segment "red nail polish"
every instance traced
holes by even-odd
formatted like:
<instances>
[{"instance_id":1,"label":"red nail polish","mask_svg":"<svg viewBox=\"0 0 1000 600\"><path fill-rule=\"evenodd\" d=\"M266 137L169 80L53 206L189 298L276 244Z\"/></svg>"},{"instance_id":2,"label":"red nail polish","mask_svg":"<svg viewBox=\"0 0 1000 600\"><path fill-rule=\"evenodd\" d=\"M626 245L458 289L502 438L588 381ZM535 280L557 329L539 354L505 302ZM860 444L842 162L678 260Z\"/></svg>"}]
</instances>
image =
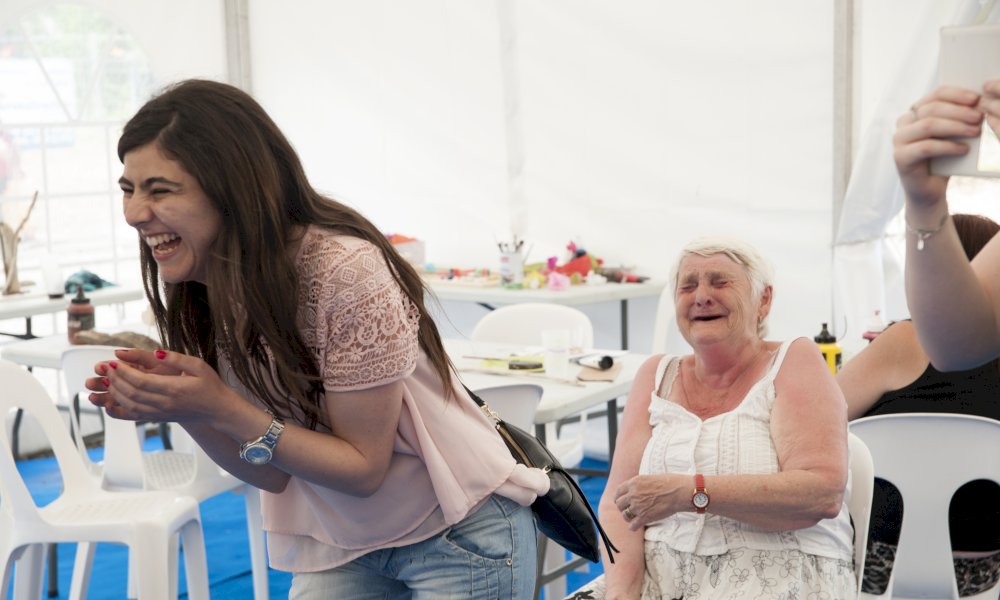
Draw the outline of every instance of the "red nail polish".
<instances>
[{"instance_id":1,"label":"red nail polish","mask_svg":"<svg viewBox=\"0 0 1000 600\"><path fill-rule=\"evenodd\" d=\"M104 378L102 378L102 382L106 388L109 387L110 387L110 379L106 377Z\"/></svg>"},{"instance_id":2,"label":"red nail polish","mask_svg":"<svg viewBox=\"0 0 1000 600\"><path fill-rule=\"evenodd\" d=\"M98 373L103 375L107 373L107 366L103 364L97 368Z\"/></svg>"},{"instance_id":3,"label":"red nail polish","mask_svg":"<svg viewBox=\"0 0 1000 600\"><path fill-rule=\"evenodd\" d=\"M156 350L155 353L156 358L161 359L165 359L166 355L167 355L166 351L162 350Z\"/></svg>"},{"instance_id":4,"label":"red nail polish","mask_svg":"<svg viewBox=\"0 0 1000 600\"><path fill-rule=\"evenodd\" d=\"M108 364L114 369L117 369L118 364L114 361L110 361Z\"/></svg>"}]
</instances>

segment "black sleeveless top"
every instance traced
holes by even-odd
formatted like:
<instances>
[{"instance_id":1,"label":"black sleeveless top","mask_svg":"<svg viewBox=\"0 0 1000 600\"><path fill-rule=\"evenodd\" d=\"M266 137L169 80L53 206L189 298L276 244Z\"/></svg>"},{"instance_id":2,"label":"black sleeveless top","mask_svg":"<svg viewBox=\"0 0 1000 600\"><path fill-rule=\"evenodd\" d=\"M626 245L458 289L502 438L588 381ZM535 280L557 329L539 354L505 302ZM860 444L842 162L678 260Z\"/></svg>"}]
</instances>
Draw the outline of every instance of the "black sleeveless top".
<instances>
[{"instance_id":1,"label":"black sleeveless top","mask_svg":"<svg viewBox=\"0 0 1000 600\"><path fill-rule=\"evenodd\" d=\"M920 412L969 414L1000 420L1000 372L995 362L991 361L974 369L944 373L929 365L920 377L906 387L885 393L863 416Z\"/></svg>"},{"instance_id":2,"label":"black sleeveless top","mask_svg":"<svg viewBox=\"0 0 1000 600\"><path fill-rule=\"evenodd\" d=\"M904 388L886 393L863 416L919 412L970 414L1000 420L1000 373L996 361L965 371L941 372L929 365L922 375ZM949 515L953 550L984 551L1000 549L1000 487L990 481L978 480L965 485L955 494ZM893 544L898 540L901 517L899 510L900 498L894 487L877 478L873 504L871 538Z\"/></svg>"}]
</instances>

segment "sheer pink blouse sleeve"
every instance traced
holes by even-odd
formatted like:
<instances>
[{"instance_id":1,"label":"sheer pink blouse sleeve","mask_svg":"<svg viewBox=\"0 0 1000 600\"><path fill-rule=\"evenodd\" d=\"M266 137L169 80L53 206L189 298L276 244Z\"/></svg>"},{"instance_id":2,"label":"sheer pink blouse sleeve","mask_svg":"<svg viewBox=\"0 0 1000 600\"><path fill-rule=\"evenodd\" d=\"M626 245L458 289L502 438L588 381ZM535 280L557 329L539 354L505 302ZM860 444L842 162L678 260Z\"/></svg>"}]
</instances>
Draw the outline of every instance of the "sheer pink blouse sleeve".
<instances>
[{"instance_id":1,"label":"sheer pink blouse sleeve","mask_svg":"<svg viewBox=\"0 0 1000 600\"><path fill-rule=\"evenodd\" d=\"M420 353L418 337L419 311L398 285L378 248L366 241L346 236L326 236L308 235L300 251L302 274L300 293L302 328L306 344L316 349L325 389L329 391L344 391L370 388L400 379L412 373Z\"/></svg>"}]
</instances>

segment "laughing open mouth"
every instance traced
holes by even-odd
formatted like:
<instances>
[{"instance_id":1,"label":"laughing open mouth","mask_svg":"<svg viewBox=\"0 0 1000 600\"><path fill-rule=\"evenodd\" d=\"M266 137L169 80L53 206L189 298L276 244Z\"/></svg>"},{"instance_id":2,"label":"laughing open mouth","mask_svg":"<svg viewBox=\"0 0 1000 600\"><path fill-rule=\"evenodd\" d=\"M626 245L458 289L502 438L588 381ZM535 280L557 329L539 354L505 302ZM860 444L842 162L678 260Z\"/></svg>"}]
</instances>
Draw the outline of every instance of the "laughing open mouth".
<instances>
[{"instance_id":1,"label":"laughing open mouth","mask_svg":"<svg viewBox=\"0 0 1000 600\"><path fill-rule=\"evenodd\" d=\"M152 250L155 255L164 255L168 254L172 251L180 244L181 240L180 236L173 234L161 234L159 235L151 236L144 238L146 243Z\"/></svg>"}]
</instances>

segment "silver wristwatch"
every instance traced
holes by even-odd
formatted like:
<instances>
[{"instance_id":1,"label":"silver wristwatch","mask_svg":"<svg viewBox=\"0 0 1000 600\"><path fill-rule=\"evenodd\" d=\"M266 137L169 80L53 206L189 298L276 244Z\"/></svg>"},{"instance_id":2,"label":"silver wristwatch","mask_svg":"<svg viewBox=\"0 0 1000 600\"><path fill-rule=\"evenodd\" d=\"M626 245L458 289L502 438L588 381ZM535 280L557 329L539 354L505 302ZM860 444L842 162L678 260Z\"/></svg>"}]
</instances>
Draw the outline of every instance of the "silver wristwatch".
<instances>
[{"instance_id":1,"label":"silver wristwatch","mask_svg":"<svg viewBox=\"0 0 1000 600\"><path fill-rule=\"evenodd\" d=\"M285 427L283 420L277 416L273 416L270 424L265 434L253 440L248 441L242 444L240 450L240 458L253 465L264 465L268 463L272 460L274 449Z\"/></svg>"}]
</instances>

